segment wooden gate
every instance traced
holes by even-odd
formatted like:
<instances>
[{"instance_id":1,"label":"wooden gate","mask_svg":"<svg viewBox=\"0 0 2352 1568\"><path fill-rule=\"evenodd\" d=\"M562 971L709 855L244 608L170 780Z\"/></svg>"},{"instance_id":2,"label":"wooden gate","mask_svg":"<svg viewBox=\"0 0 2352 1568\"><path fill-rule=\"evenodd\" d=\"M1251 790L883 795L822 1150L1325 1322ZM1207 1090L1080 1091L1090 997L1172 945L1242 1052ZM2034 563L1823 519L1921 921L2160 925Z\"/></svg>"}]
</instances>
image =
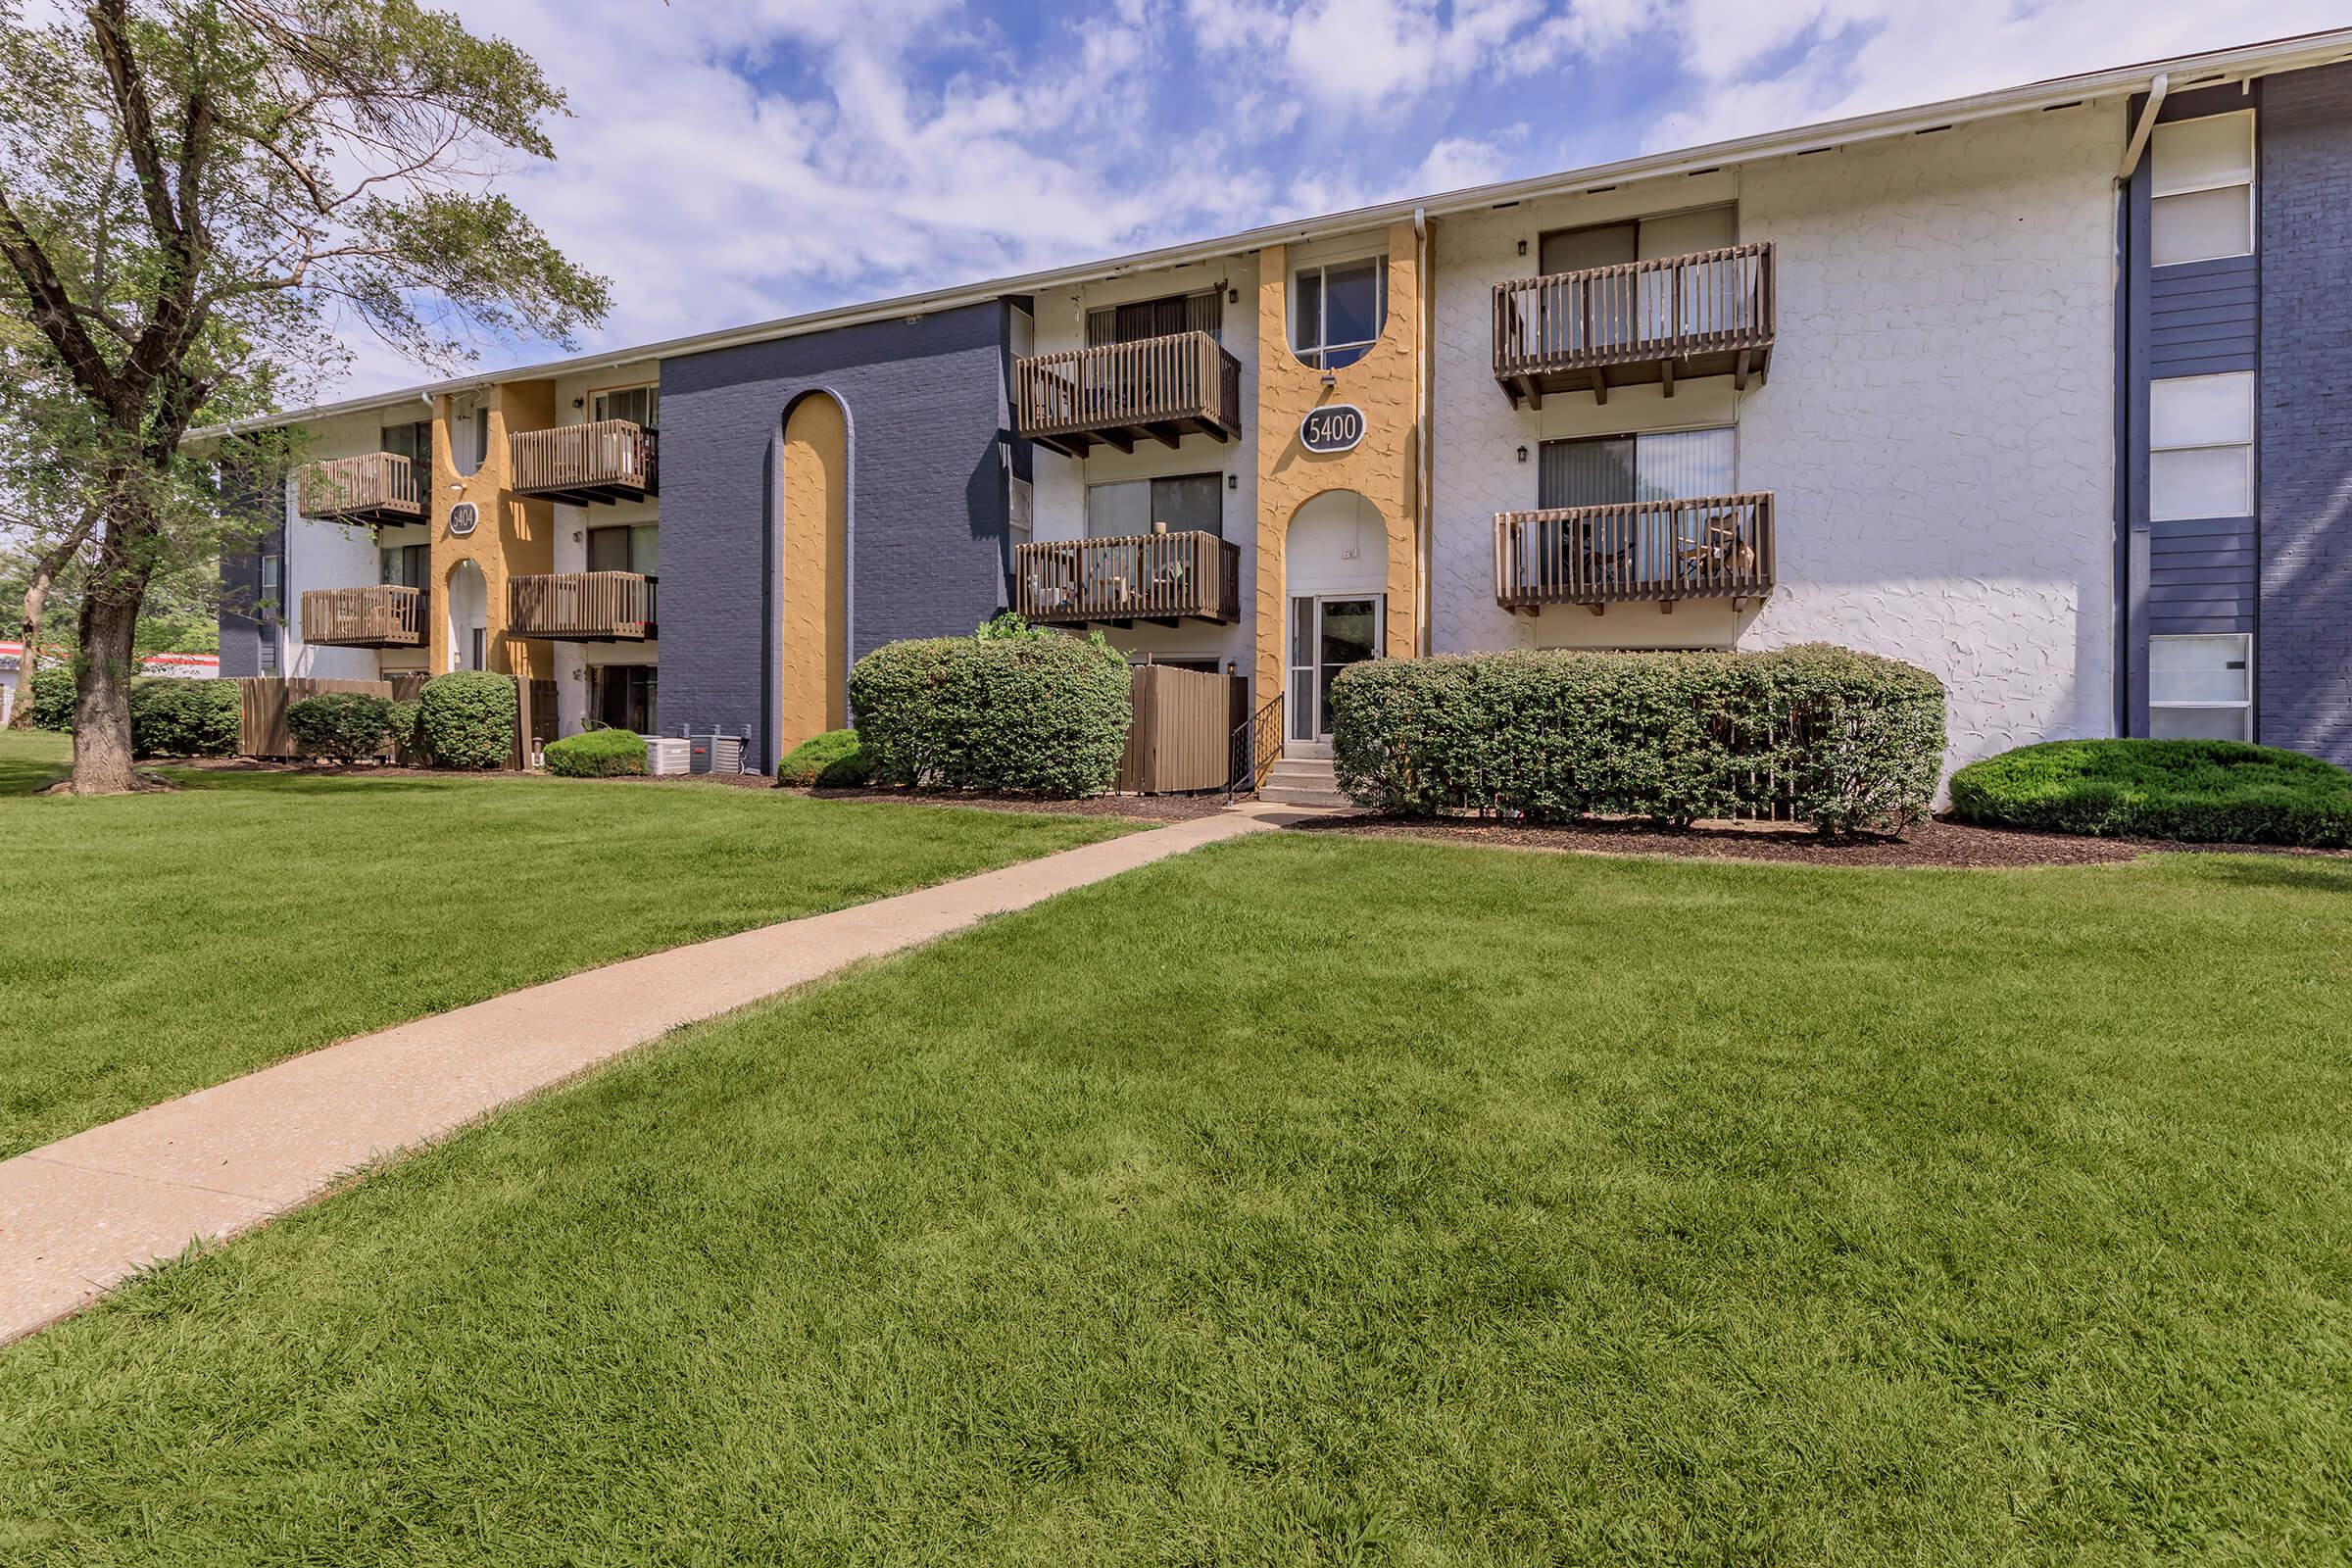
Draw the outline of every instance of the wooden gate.
<instances>
[{"instance_id":1,"label":"wooden gate","mask_svg":"<svg viewBox=\"0 0 2352 1568\"><path fill-rule=\"evenodd\" d=\"M1132 719L1116 788L1125 793L1169 793L1222 789L1228 782L1235 687L1247 684L1239 678L1161 665L1142 665L1131 670Z\"/></svg>"}]
</instances>

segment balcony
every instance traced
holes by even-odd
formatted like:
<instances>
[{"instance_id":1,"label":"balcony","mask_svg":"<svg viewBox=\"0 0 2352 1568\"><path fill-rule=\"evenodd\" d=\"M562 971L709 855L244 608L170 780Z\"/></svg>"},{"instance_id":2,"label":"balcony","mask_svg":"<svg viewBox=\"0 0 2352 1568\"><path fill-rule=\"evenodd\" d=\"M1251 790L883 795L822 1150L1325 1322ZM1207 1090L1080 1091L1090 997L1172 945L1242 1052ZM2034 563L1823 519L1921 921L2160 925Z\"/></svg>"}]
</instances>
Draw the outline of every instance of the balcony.
<instances>
[{"instance_id":1,"label":"balcony","mask_svg":"<svg viewBox=\"0 0 2352 1568\"><path fill-rule=\"evenodd\" d=\"M378 649L418 648L426 643L428 595L425 589L388 585L304 591L300 599L303 641L313 645Z\"/></svg>"},{"instance_id":2,"label":"balcony","mask_svg":"<svg viewBox=\"0 0 2352 1568\"><path fill-rule=\"evenodd\" d=\"M1771 592L1775 579L1774 499L1767 492L1728 496L1500 514L1495 518L1495 595L1500 607L1529 613L1545 604L1583 604L1598 614L1609 602L1655 602L1667 609L1684 599L1732 599L1735 610Z\"/></svg>"},{"instance_id":3,"label":"balcony","mask_svg":"<svg viewBox=\"0 0 2352 1568\"><path fill-rule=\"evenodd\" d=\"M1740 391L1766 375L1775 335L1774 248L1764 243L1499 283L1493 290L1494 373L1515 408L1522 400L1539 409L1546 392L1590 391L1603 404L1612 386L1661 383L1671 397L1678 379L1729 374Z\"/></svg>"},{"instance_id":4,"label":"balcony","mask_svg":"<svg viewBox=\"0 0 2352 1568\"><path fill-rule=\"evenodd\" d=\"M510 579L508 634L512 636L572 642L642 642L656 639L656 577L621 571L593 571L517 577Z\"/></svg>"},{"instance_id":5,"label":"balcony","mask_svg":"<svg viewBox=\"0 0 2352 1568\"><path fill-rule=\"evenodd\" d=\"M1234 545L1206 532L1176 532L1128 537L1032 543L1015 548L1015 611L1032 623L1079 625L1094 622L1124 626L1140 619L1173 627L1187 617L1227 624L1239 619L1239 549Z\"/></svg>"},{"instance_id":6,"label":"balcony","mask_svg":"<svg viewBox=\"0 0 2352 1568\"><path fill-rule=\"evenodd\" d=\"M1098 441L1130 453L1141 439L1152 438L1176 448L1186 433L1201 433L1221 442L1241 434L1241 373L1238 361L1207 332L1195 331L1022 359L1014 361L1016 433L1069 456L1081 457Z\"/></svg>"},{"instance_id":7,"label":"balcony","mask_svg":"<svg viewBox=\"0 0 2352 1568\"><path fill-rule=\"evenodd\" d=\"M658 494L658 433L627 420L611 419L512 434L510 489L517 494L573 504L635 502Z\"/></svg>"},{"instance_id":8,"label":"balcony","mask_svg":"<svg viewBox=\"0 0 2352 1568\"><path fill-rule=\"evenodd\" d=\"M385 525L422 522L424 514L411 459L386 452L304 464L297 471L297 505L305 516L320 520Z\"/></svg>"}]
</instances>

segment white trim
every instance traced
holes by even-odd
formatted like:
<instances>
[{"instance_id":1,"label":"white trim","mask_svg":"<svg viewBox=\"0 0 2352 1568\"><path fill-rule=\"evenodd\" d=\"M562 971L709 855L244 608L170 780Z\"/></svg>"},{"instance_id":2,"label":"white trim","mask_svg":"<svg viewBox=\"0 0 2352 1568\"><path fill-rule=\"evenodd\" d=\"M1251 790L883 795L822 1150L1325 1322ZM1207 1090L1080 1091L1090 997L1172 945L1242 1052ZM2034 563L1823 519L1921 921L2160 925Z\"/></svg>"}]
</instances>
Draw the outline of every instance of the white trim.
<instances>
[{"instance_id":1,"label":"white trim","mask_svg":"<svg viewBox=\"0 0 2352 1568\"><path fill-rule=\"evenodd\" d=\"M1712 172L1723 167L1944 128L1960 123L2144 93L2160 78L2177 78L2183 89L2352 60L2352 27L2336 29L2037 82L1922 106L1788 129L1424 198L1412 199L1066 268L779 318L770 321L437 382L190 431L189 441L380 408L507 379L539 379L624 367L851 325L927 314L1227 257L1408 220L1418 212L1443 217L1635 180Z\"/></svg>"}]
</instances>

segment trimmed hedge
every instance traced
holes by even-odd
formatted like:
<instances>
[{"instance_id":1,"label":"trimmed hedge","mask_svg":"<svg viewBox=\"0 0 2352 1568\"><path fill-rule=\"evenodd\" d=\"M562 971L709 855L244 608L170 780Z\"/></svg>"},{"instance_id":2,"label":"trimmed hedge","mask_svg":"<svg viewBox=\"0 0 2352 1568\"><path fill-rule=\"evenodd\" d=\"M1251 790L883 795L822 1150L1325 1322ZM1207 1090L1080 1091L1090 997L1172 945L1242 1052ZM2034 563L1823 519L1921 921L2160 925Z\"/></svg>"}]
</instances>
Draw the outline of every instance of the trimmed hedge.
<instances>
[{"instance_id":1,"label":"trimmed hedge","mask_svg":"<svg viewBox=\"0 0 2352 1568\"><path fill-rule=\"evenodd\" d=\"M2352 847L2352 773L2318 759L2282 749L2213 740L2112 739L2051 742L2020 748L1968 765L1954 774L1950 786L1954 815L1977 824L2084 835L2328 848Z\"/></svg>"},{"instance_id":2,"label":"trimmed hedge","mask_svg":"<svg viewBox=\"0 0 2352 1568\"><path fill-rule=\"evenodd\" d=\"M486 671L454 671L434 677L422 687L418 697L417 730L432 760L439 766L464 769L487 769L505 766L512 755L518 717L518 697L513 677Z\"/></svg>"},{"instance_id":3,"label":"trimmed hedge","mask_svg":"<svg viewBox=\"0 0 2352 1568\"><path fill-rule=\"evenodd\" d=\"M647 772L647 748L642 737L626 729L603 728L550 742L542 750L547 770L554 774L569 777L600 777L641 775Z\"/></svg>"},{"instance_id":4,"label":"trimmed hedge","mask_svg":"<svg viewBox=\"0 0 2352 1568\"><path fill-rule=\"evenodd\" d=\"M983 636L900 642L881 647L858 661L850 677L850 697L858 718L857 732L876 780L903 785L1030 793L1065 799L1107 792L1114 786L1131 717L1129 671L1118 654L1099 640L991 626Z\"/></svg>"},{"instance_id":5,"label":"trimmed hedge","mask_svg":"<svg viewBox=\"0 0 2352 1568\"><path fill-rule=\"evenodd\" d=\"M35 728L56 731L72 731L76 699L75 681L71 668L61 664L46 664L35 670L31 683L31 722Z\"/></svg>"},{"instance_id":6,"label":"trimmed hedge","mask_svg":"<svg viewBox=\"0 0 2352 1568\"><path fill-rule=\"evenodd\" d=\"M820 734L803 742L784 758L778 768L776 779L778 787L808 787L817 784L828 771L839 771L845 776L862 766L859 757L861 749L857 730L845 728Z\"/></svg>"},{"instance_id":7,"label":"trimmed hedge","mask_svg":"<svg viewBox=\"0 0 2352 1568\"><path fill-rule=\"evenodd\" d=\"M1540 823L1593 813L1643 818L1670 825L1733 816L1790 816L1832 836L1866 828L1896 831L1926 815L1938 782L1945 741L1943 688L1934 675L1908 664L1825 644L1761 653L1505 653L1358 663L1339 674L1332 691L1335 768L1341 787L1361 805L1416 815L1457 810L1515 812Z\"/></svg>"},{"instance_id":8,"label":"trimmed hedge","mask_svg":"<svg viewBox=\"0 0 2352 1568\"><path fill-rule=\"evenodd\" d=\"M228 757L236 754L241 740L241 712L238 687L230 680L141 677L130 682L128 703L133 753L139 757Z\"/></svg>"},{"instance_id":9,"label":"trimmed hedge","mask_svg":"<svg viewBox=\"0 0 2352 1568\"><path fill-rule=\"evenodd\" d=\"M347 763L364 757L376 757L389 749L394 705L389 698L357 692L330 692L297 700L287 707L285 716L290 736L305 755L322 756Z\"/></svg>"},{"instance_id":10,"label":"trimmed hedge","mask_svg":"<svg viewBox=\"0 0 2352 1568\"><path fill-rule=\"evenodd\" d=\"M395 757L413 762L422 762L428 755L418 726L419 703L415 699L391 702L387 721L387 739L394 749Z\"/></svg>"}]
</instances>

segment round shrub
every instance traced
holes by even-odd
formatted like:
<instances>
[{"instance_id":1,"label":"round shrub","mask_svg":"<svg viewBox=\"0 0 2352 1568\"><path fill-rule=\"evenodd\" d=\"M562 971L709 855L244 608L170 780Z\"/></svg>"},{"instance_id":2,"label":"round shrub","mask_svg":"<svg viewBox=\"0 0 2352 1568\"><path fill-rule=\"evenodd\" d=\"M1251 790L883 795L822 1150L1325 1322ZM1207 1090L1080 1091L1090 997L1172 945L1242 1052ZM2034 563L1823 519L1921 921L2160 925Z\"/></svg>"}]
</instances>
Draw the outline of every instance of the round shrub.
<instances>
[{"instance_id":1,"label":"round shrub","mask_svg":"<svg viewBox=\"0 0 2352 1568\"><path fill-rule=\"evenodd\" d=\"M547 771L566 777L603 777L646 774L648 750L642 737L626 729L604 728L550 742L543 751Z\"/></svg>"},{"instance_id":2,"label":"round shrub","mask_svg":"<svg viewBox=\"0 0 2352 1568\"><path fill-rule=\"evenodd\" d=\"M329 692L298 700L289 705L285 714L288 729L296 745L307 756L322 756L346 763L363 757L380 756L389 748L393 705L389 698L357 692Z\"/></svg>"},{"instance_id":3,"label":"round shrub","mask_svg":"<svg viewBox=\"0 0 2352 1568\"><path fill-rule=\"evenodd\" d=\"M31 721L34 727L45 730L70 731L73 726L76 697L75 680L70 667L51 663L35 670L31 682Z\"/></svg>"},{"instance_id":4,"label":"round shrub","mask_svg":"<svg viewBox=\"0 0 2352 1568\"><path fill-rule=\"evenodd\" d=\"M2020 748L1968 765L1954 774L1950 786L1954 815L1978 824L2085 835L2329 848L2352 846L2352 773L2318 759L2282 749L2213 740L2112 739L2051 742Z\"/></svg>"},{"instance_id":5,"label":"round shrub","mask_svg":"<svg viewBox=\"0 0 2352 1568\"><path fill-rule=\"evenodd\" d=\"M778 787L806 787L814 784L828 767L853 758L860 749L857 730L844 728L814 736L796 747L784 758L777 770Z\"/></svg>"},{"instance_id":6,"label":"round shrub","mask_svg":"<svg viewBox=\"0 0 2352 1568\"><path fill-rule=\"evenodd\" d=\"M241 739L241 711L238 688L232 680L135 678L130 684L128 703L133 752L138 757L224 757L236 755Z\"/></svg>"},{"instance_id":7,"label":"round shrub","mask_svg":"<svg viewBox=\"0 0 2352 1568\"><path fill-rule=\"evenodd\" d=\"M504 766L513 754L518 719L518 695L513 677L485 671L454 671L434 677L423 686L418 697L417 730L435 764L451 768L485 769Z\"/></svg>"},{"instance_id":8,"label":"round shrub","mask_svg":"<svg viewBox=\"0 0 2352 1568\"><path fill-rule=\"evenodd\" d=\"M1896 831L1925 815L1936 788L1945 742L1943 689L1933 674L1904 663L1825 644L1761 653L1643 654L1512 653L1362 662L1344 670L1333 686L1334 764L1340 786L1360 804L1415 815L1456 810L1512 812L1536 821L1562 821L1590 813L1645 818L1671 826L1719 817L1793 818L1832 836L1869 827Z\"/></svg>"},{"instance_id":9,"label":"round shrub","mask_svg":"<svg viewBox=\"0 0 2352 1568\"><path fill-rule=\"evenodd\" d=\"M865 788L874 776L869 756L861 749L828 763L813 779L814 788L833 790Z\"/></svg>"},{"instance_id":10,"label":"round shrub","mask_svg":"<svg viewBox=\"0 0 2352 1568\"><path fill-rule=\"evenodd\" d=\"M1115 782L1131 717L1130 674L1118 655L1100 642L1054 633L1007 635L994 629L990 636L910 641L885 645L857 662L849 681L858 733L874 778L893 784L1028 793L1067 799L1107 792Z\"/></svg>"}]
</instances>

